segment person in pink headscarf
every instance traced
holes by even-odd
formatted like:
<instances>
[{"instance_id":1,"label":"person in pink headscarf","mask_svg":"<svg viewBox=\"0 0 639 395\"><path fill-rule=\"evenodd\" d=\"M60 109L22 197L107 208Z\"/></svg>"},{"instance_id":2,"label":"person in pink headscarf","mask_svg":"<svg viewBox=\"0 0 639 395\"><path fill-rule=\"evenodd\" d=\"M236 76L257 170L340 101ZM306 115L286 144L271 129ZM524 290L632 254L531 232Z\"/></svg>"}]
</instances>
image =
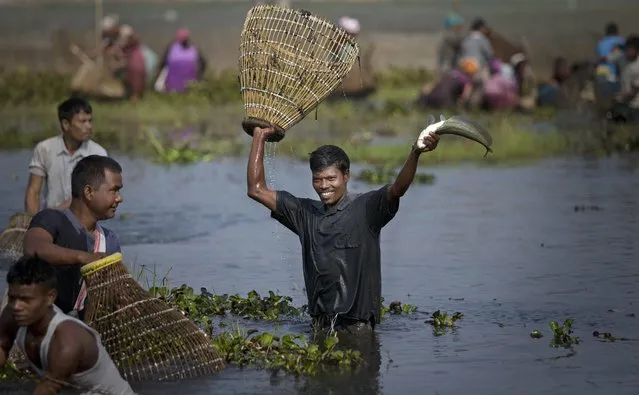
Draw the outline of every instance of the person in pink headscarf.
<instances>
[{"instance_id":1,"label":"person in pink headscarf","mask_svg":"<svg viewBox=\"0 0 639 395\"><path fill-rule=\"evenodd\" d=\"M187 90L191 82L198 81L202 79L206 66L206 62L200 50L190 43L190 31L186 28L180 28L176 33L175 39L167 48L161 60L158 70L162 73L166 73L163 91L168 92L183 92Z\"/></svg>"},{"instance_id":2,"label":"person in pink headscarf","mask_svg":"<svg viewBox=\"0 0 639 395\"><path fill-rule=\"evenodd\" d=\"M514 72L509 64L503 63L498 58L494 58L490 61L489 66L491 75L483 84L483 92L484 106L489 110L512 110L516 108L518 104L518 88Z\"/></svg>"}]
</instances>

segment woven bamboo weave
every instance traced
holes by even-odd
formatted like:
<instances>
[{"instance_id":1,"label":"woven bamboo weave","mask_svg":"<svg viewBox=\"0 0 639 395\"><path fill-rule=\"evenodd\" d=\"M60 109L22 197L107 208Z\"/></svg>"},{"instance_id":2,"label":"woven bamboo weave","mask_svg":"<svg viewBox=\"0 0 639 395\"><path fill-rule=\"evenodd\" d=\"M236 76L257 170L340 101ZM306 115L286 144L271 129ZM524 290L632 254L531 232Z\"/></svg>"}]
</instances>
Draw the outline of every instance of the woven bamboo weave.
<instances>
[{"instance_id":1,"label":"woven bamboo weave","mask_svg":"<svg viewBox=\"0 0 639 395\"><path fill-rule=\"evenodd\" d=\"M7 228L0 233L0 260L6 260L9 264L18 260L23 254L23 242L29 225L32 218L31 214L24 212L18 212L9 219ZM10 350L8 357L8 361L15 364L17 369L24 372L29 371L29 365L23 353L14 345ZM6 288L0 304L0 312L4 309L8 302L8 288Z\"/></svg>"},{"instance_id":2,"label":"woven bamboo weave","mask_svg":"<svg viewBox=\"0 0 639 395\"><path fill-rule=\"evenodd\" d=\"M23 254L23 243L25 235L32 217L30 214L21 212L13 215L9 220L8 227L0 233L0 258L7 259L13 261L18 260Z\"/></svg>"},{"instance_id":3,"label":"woven bamboo weave","mask_svg":"<svg viewBox=\"0 0 639 395\"><path fill-rule=\"evenodd\" d=\"M339 27L306 11L272 5L259 5L252 8L247 14L241 37L239 64L239 75L242 97L247 117L242 122L244 131L252 136L254 126L266 127L271 126L277 131L268 141L278 141L284 138L286 131L300 121L338 87L353 66L359 55L359 47L354 37Z\"/></svg>"},{"instance_id":4,"label":"woven bamboo weave","mask_svg":"<svg viewBox=\"0 0 639 395\"><path fill-rule=\"evenodd\" d=\"M123 263L121 254L117 253L85 266L81 269L87 288L84 321L99 333L103 344L124 378L131 381L170 380L206 376L219 371L224 367L224 363L208 337L198 326L179 311L169 306L157 298L153 297L134 280Z\"/></svg>"}]
</instances>

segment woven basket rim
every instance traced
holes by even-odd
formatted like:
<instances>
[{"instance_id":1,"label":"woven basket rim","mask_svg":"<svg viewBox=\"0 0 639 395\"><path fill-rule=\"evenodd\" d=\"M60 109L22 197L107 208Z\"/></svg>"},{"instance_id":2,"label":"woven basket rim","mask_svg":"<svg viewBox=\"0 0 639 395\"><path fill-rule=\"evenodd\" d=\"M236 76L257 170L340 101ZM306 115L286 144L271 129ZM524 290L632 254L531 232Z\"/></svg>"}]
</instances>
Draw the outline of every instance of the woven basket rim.
<instances>
[{"instance_id":1,"label":"woven basket rim","mask_svg":"<svg viewBox=\"0 0 639 395\"><path fill-rule=\"evenodd\" d=\"M333 26L337 29L341 30L348 34L343 28L328 18L323 16L318 13L307 10L302 8L296 7L287 7L276 4L257 4L250 8L246 15L248 15L255 11L264 9L271 10L277 10L282 12L285 14L301 14L306 17L315 19L319 22ZM245 23L248 19L250 18L246 18Z\"/></svg>"},{"instance_id":2,"label":"woven basket rim","mask_svg":"<svg viewBox=\"0 0 639 395\"><path fill-rule=\"evenodd\" d=\"M98 260L90 263L86 265L81 268L81 272L82 276L86 276L94 273L109 266L122 260L122 253L118 252Z\"/></svg>"}]
</instances>

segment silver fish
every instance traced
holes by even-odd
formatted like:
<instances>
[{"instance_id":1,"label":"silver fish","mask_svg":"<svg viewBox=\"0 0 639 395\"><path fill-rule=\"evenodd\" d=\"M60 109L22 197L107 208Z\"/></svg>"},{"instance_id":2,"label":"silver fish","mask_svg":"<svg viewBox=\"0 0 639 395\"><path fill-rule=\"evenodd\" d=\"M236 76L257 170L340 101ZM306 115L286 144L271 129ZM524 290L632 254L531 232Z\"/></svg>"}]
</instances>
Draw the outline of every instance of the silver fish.
<instances>
[{"instance_id":1,"label":"silver fish","mask_svg":"<svg viewBox=\"0 0 639 395\"><path fill-rule=\"evenodd\" d=\"M439 135L450 134L467 138L480 144L486 148L486 152L484 158L493 151L491 147L493 142L490 134L480 125L474 121L460 116L453 116L447 119L442 115L440 115L440 122L436 121L435 117L432 114L427 117L427 126L420 135L419 141L428 134L433 132Z\"/></svg>"}]
</instances>

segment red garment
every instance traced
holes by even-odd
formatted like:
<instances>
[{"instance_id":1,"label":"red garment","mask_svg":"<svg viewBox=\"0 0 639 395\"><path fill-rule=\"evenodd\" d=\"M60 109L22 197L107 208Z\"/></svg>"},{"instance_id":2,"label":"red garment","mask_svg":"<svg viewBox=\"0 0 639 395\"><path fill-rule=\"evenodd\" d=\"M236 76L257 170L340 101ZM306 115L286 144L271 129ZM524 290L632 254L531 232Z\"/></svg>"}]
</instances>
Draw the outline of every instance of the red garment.
<instances>
[{"instance_id":1,"label":"red garment","mask_svg":"<svg viewBox=\"0 0 639 395\"><path fill-rule=\"evenodd\" d=\"M146 88L147 79L146 74L145 60L139 40L132 38L131 43L123 48L127 61L125 81L131 95L141 97Z\"/></svg>"}]
</instances>

